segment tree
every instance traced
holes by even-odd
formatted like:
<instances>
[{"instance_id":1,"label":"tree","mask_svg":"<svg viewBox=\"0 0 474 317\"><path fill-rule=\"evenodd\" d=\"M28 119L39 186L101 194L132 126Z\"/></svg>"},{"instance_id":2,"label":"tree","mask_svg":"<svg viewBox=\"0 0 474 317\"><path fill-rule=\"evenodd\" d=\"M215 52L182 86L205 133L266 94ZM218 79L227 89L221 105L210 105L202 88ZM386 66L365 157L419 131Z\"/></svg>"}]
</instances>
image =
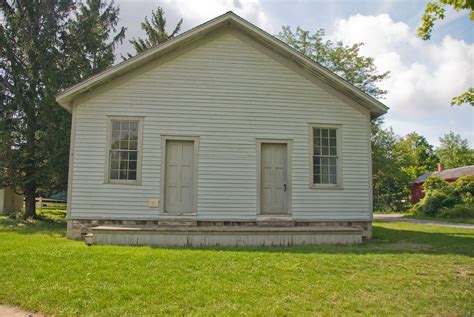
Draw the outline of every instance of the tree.
<instances>
[{"instance_id":1,"label":"tree","mask_svg":"<svg viewBox=\"0 0 474 317\"><path fill-rule=\"evenodd\" d=\"M180 31L183 19L178 22L173 31L169 34L166 30L166 20L164 16L165 14L164 10L158 6L156 11L152 11L152 15L151 24L147 17L145 17L145 21L141 23L141 28L145 31L147 35L147 39L138 38L138 39L133 38L130 42L133 46L137 54L145 51L153 47L163 43L172 38L176 36ZM134 55L128 54L128 59Z\"/></svg>"},{"instance_id":2,"label":"tree","mask_svg":"<svg viewBox=\"0 0 474 317\"><path fill-rule=\"evenodd\" d=\"M74 18L68 21L67 28L67 34L70 34L65 39L64 46L69 55L66 61L66 65L69 81L65 86L70 86L102 71L110 66L114 63L115 57L114 51L118 44L124 41L126 28L122 27L117 29L119 18L119 8L115 6L113 1L107 3L106 0L87 0L86 4L79 7L74 13ZM112 32L116 35L111 36Z\"/></svg>"},{"instance_id":3,"label":"tree","mask_svg":"<svg viewBox=\"0 0 474 317\"><path fill-rule=\"evenodd\" d=\"M399 141L399 137L395 135L391 128L384 129L382 126L382 120L375 120L372 125L372 162L373 184L373 198L374 210L379 211L401 211L406 209L409 195L407 178L401 171L400 161L397 159L395 149Z\"/></svg>"},{"instance_id":4,"label":"tree","mask_svg":"<svg viewBox=\"0 0 474 317\"><path fill-rule=\"evenodd\" d=\"M403 138L395 145L394 152L402 173L406 176L407 182L415 179L419 176L426 172L432 171L436 169L436 166L439 161L438 157L437 157L432 145L430 145L426 138L413 132Z\"/></svg>"},{"instance_id":5,"label":"tree","mask_svg":"<svg viewBox=\"0 0 474 317\"><path fill-rule=\"evenodd\" d=\"M425 12L422 18L422 23L418 30L418 35L424 40L429 40L435 23L437 21L445 18L446 8L448 5L456 11L470 10L470 20L474 22L474 1L470 0L437 0L428 3L425 9ZM452 107L455 105L460 106L463 104L469 104L474 107L474 89L472 87L460 95L453 98L451 102Z\"/></svg>"},{"instance_id":6,"label":"tree","mask_svg":"<svg viewBox=\"0 0 474 317\"><path fill-rule=\"evenodd\" d=\"M474 151L470 149L469 144L467 139L463 139L460 135L451 131L440 138L440 146L436 151L440 159L441 163L443 163L446 168L453 168L470 165L474 165Z\"/></svg>"},{"instance_id":7,"label":"tree","mask_svg":"<svg viewBox=\"0 0 474 317\"><path fill-rule=\"evenodd\" d=\"M11 186L25 195L25 217L36 217L35 199L36 193L65 190L67 183L67 176L70 115L55 102L55 96L58 91L109 66L113 60L110 53L123 35L124 29L108 43L108 32L115 29L118 19L118 10L111 2L108 6L103 0L90 0L78 4L74 0L52 1L0 0L0 10L3 20L0 24L0 84L4 93L0 96L0 185Z\"/></svg>"},{"instance_id":8,"label":"tree","mask_svg":"<svg viewBox=\"0 0 474 317\"><path fill-rule=\"evenodd\" d=\"M374 63L373 58L359 55L362 43L358 43L351 46L345 45L341 42L333 42L329 40L324 40L325 33L324 29L319 29L313 34L299 27L296 28L296 32L293 32L289 26L285 26L277 36L283 41L302 53L307 57L320 64L368 94L376 98L383 97L387 92L376 85L389 76L389 72L379 73Z\"/></svg>"},{"instance_id":9,"label":"tree","mask_svg":"<svg viewBox=\"0 0 474 317\"><path fill-rule=\"evenodd\" d=\"M437 0L428 3L425 9L425 12L422 18L422 24L418 29L418 33L420 37L424 40L429 40L431 37L432 30L436 21L438 20L442 20L445 18L446 8L448 6L452 7L455 11L470 10L470 21L474 20L474 2L469 0Z\"/></svg>"}]
</instances>

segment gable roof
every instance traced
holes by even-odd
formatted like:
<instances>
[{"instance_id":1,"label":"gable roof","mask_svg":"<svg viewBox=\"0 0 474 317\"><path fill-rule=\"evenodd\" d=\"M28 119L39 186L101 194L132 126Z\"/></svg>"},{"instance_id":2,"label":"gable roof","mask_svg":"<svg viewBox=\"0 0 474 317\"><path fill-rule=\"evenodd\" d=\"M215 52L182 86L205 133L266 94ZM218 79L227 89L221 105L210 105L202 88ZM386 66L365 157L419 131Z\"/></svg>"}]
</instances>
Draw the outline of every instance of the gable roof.
<instances>
[{"instance_id":1,"label":"gable roof","mask_svg":"<svg viewBox=\"0 0 474 317\"><path fill-rule=\"evenodd\" d=\"M231 11L226 13L185 32L166 42L150 49L66 89L56 96L56 101L68 111L72 111L72 101L81 95L117 78L126 73L155 59L160 57L176 48L189 43L223 27L229 26L238 29L257 41L283 56L295 62L311 74L342 93L370 111L372 119L387 113L388 107L319 64L310 59L295 49L235 14Z\"/></svg>"},{"instance_id":2,"label":"gable roof","mask_svg":"<svg viewBox=\"0 0 474 317\"><path fill-rule=\"evenodd\" d=\"M439 171L433 172L427 172L422 175L416 179L413 183L422 183L430 176L438 176L443 179L446 180L450 180L459 178L465 176L474 176L474 165L469 165L471 166L466 166Z\"/></svg>"},{"instance_id":3,"label":"gable roof","mask_svg":"<svg viewBox=\"0 0 474 317\"><path fill-rule=\"evenodd\" d=\"M433 174L433 172L425 172L414 181L410 183L416 184L419 183L423 183L427 178Z\"/></svg>"}]
</instances>

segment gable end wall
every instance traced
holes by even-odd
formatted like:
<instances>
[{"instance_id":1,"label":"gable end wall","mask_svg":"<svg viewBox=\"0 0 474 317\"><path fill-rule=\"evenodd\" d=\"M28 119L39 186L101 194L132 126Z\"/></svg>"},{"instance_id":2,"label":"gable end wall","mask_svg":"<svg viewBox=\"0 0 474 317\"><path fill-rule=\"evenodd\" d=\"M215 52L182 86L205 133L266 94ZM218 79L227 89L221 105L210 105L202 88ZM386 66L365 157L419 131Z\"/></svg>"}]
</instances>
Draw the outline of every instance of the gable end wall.
<instances>
[{"instance_id":1,"label":"gable end wall","mask_svg":"<svg viewBox=\"0 0 474 317\"><path fill-rule=\"evenodd\" d=\"M350 106L299 74L230 33L227 33L157 67L148 70L86 100L75 109L74 156L72 170L72 188L69 219L157 219L160 209L147 207L148 199L160 199L161 135L200 136L198 163L198 219L256 219L257 163L256 139L292 139L292 145L292 214L295 219L322 220L371 220L370 175L369 113ZM104 184L104 174L106 158L107 115L128 116L144 116L143 158L142 181L140 185ZM341 125L342 145L343 189L312 189L309 185L309 142L308 127L310 123Z\"/></svg>"}]
</instances>

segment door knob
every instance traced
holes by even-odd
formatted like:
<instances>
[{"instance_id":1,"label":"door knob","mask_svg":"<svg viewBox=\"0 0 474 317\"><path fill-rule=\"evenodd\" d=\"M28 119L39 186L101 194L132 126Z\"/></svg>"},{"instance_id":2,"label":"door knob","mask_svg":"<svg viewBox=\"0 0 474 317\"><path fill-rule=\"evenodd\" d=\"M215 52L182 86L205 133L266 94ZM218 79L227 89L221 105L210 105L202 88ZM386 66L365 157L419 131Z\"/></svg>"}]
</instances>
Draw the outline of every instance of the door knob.
<instances>
[{"instance_id":1,"label":"door knob","mask_svg":"<svg viewBox=\"0 0 474 317\"><path fill-rule=\"evenodd\" d=\"M288 191L287 190L287 186L288 185L284 184L284 192Z\"/></svg>"}]
</instances>

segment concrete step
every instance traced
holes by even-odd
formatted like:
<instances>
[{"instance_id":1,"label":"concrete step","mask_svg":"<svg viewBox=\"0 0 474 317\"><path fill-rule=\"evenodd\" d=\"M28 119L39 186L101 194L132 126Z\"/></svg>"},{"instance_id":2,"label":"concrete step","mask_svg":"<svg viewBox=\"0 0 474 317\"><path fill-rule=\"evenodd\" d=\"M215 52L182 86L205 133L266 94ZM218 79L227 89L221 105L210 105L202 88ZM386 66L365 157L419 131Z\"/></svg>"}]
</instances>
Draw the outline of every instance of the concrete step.
<instances>
[{"instance_id":1,"label":"concrete step","mask_svg":"<svg viewBox=\"0 0 474 317\"><path fill-rule=\"evenodd\" d=\"M84 236L84 238L85 244L90 246L91 245L95 244L94 235L91 233L89 233Z\"/></svg>"},{"instance_id":2,"label":"concrete step","mask_svg":"<svg viewBox=\"0 0 474 317\"><path fill-rule=\"evenodd\" d=\"M92 229L95 244L130 245L182 246L195 246L199 247L218 246L226 247L265 246L284 246L330 244L342 244L346 245L362 243L362 229L348 227L326 226L309 226L299 227L277 226L157 226L153 227L139 226L100 226Z\"/></svg>"}]
</instances>

